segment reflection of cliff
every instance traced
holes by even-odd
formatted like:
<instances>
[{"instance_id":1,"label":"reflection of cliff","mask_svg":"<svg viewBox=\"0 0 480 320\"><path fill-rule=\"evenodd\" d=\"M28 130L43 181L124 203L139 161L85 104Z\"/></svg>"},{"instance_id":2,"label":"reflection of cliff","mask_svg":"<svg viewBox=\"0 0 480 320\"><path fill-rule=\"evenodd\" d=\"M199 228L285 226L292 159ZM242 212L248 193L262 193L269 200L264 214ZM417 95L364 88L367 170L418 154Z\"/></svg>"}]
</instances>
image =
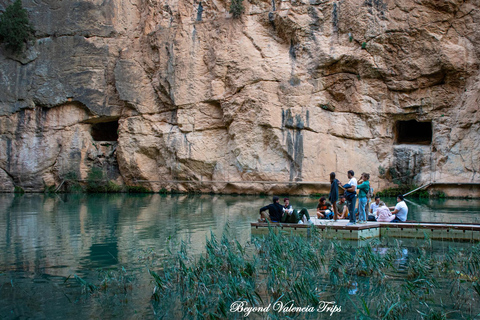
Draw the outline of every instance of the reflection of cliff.
<instances>
[{"instance_id":1,"label":"reflection of cliff","mask_svg":"<svg viewBox=\"0 0 480 320\"><path fill-rule=\"evenodd\" d=\"M0 162L0 189L10 191L17 185L29 190L42 190L47 186L58 185L70 174L84 179L92 166L104 168L110 179L129 184L145 179L147 187L197 191L258 193L279 190L301 193L310 192L316 188L295 188L285 184L167 183L171 180L208 181L327 181L330 171L341 173L352 168L357 172L368 171L381 188L395 177L381 174L382 169L418 184L426 182L479 182L480 147L478 102L480 98L480 8L475 1L358 1L244 1L247 10L240 19L232 19L228 11L229 2L166 1L98 2L89 1L38 2L26 0L24 4L36 29L37 40L22 56L14 56L0 49ZM0 10L7 3L0 0Z\"/></svg>"},{"instance_id":2,"label":"reflection of cliff","mask_svg":"<svg viewBox=\"0 0 480 320\"><path fill-rule=\"evenodd\" d=\"M168 241L179 244L182 240L190 243L190 248L195 252L203 251L206 238L212 230L217 236L221 235L227 223L231 224L231 232L241 243L246 243L250 237L249 222L257 218L257 209L270 201L268 199L225 196L216 197L206 196L116 195L83 195L67 194L59 196L49 196L30 194L19 196L5 194L0 196L0 251L4 253L0 257L0 268L8 270L21 270L33 272L49 273L66 276L84 269L91 270L101 267L105 268L114 265L130 265L136 261L144 249L152 248L158 253L165 253Z\"/></svg>"}]
</instances>

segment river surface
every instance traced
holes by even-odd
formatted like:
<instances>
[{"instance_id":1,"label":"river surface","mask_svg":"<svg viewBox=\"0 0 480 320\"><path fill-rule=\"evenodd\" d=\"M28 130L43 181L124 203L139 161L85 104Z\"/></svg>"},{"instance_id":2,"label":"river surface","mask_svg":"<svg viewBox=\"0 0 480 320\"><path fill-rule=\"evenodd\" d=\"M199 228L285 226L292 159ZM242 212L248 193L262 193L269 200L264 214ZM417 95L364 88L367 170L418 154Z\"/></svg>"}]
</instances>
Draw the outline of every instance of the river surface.
<instances>
[{"instance_id":1,"label":"river surface","mask_svg":"<svg viewBox=\"0 0 480 320\"><path fill-rule=\"evenodd\" d=\"M54 195L32 194L17 195L0 193L0 318L13 319L58 319L113 318L132 319L155 318L150 302L152 287L146 266L152 266L152 256L158 259L176 244L185 241L193 254L203 253L206 240L212 231L218 237L229 226L230 234L243 245L251 239L249 223L258 219L258 209L270 202L270 197L221 195L101 194L62 194ZM450 199L428 200L409 200L409 219L419 221L480 223L480 200L464 200ZM116 291L110 296L96 299L86 293L87 287L76 276L90 283L100 283L106 271L112 270L118 282L126 283L127 289L136 288L133 295L125 296ZM305 207L314 213L318 199L309 197L290 197L291 202L295 208ZM394 198L383 199L391 207L396 203Z\"/></svg>"}]
</instances>

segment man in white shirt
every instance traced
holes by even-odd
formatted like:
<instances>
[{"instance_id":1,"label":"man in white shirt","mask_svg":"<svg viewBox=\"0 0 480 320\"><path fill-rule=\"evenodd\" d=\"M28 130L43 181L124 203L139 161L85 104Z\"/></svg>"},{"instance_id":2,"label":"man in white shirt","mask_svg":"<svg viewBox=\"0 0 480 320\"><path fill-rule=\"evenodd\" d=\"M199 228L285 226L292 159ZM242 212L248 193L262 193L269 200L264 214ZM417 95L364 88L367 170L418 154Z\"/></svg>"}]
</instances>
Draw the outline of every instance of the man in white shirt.
<instances>
[{"instance_id":1,"label":"man in white shirt","mask_svg":"<svg viewBox=\"0 0 480 320\"><path fill-rule=\"evenodd\" d=\"M376 217L377 216L376 212L379 206L380 201L380 197L376 195L375 200L370 206L370 213Z\"/></svg>"},{"instance_id":2,"label":"man in white shirt","mask_svg":"<svg viewBox=\"0 0 480 320\"><path fill-rule=\"evenodd\" d=\"M390 210L395 210L391 213L395 215L395 219L391 221L394 222L405 222L407 219L408 212L408 208L404 200L404 196L402 195L398 195L397 198L397 204L395 207L391 207Z\"/></svg>"},{"instance_id":3,"label":"man in white shirt","mask_svg":"<svg viewBox=\"0 0 480 320\"><path fill-rule=\"evenodd\" d=\"M348 179L350 179L348 183L350 186L350 188L347 188L346 191L351 192L356 194L349 200L347 200L348 208L350 216L350 222L346 225L352 225L356 224L355 206L356 202L356 198L357 180L354 176L354 171L350 169L347 173Z\"/></svg>"}]
</instances>

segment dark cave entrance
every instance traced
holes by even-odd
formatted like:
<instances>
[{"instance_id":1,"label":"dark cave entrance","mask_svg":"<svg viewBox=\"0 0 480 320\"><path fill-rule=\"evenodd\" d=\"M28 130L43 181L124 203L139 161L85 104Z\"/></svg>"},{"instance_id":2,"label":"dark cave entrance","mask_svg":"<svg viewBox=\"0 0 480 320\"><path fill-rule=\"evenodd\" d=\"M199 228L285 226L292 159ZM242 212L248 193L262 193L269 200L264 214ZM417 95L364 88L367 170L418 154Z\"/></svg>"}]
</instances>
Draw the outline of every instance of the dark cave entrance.
<instances>
[{"instance_id":1,"label":"dark cave entrance","mask_svg":"<svg viewBox=\"0 0 480 320\"><path fill-rule=\"evenodd\" d=\"M396 121L395 126L395 144L407 144L430 145L431 143L433 134L431 121L425 122L419 122L415 120L411 120L407 121Z\"/></svg>"},{"instance_id":2,"label":"dark cave entrance","mask_svg":"<svg viewBox=\"0 0 480 320\"><path fill-rule=\"evenodd\" d=\"M93 124L91 128L91 134L92 138L96 141L117 141L118 139L118 126L119 128L118 120L114 120L116 121L105 122Z\"/></svg>"}]
</instances>

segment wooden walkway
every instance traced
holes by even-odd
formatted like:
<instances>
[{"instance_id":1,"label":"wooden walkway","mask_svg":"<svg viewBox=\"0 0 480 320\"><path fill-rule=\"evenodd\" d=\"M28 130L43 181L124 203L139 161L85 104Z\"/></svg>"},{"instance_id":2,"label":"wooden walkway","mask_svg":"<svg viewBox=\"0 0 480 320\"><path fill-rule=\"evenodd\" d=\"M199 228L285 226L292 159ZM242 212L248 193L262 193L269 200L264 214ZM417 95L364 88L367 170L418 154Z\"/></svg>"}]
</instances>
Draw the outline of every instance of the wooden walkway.
<instances>
[{"instance_id":1,"label":"wooden walkway","mask_svg":"<svg viewBox=\"0 0 480 320\"><path fill-rule=\"evenodd\" d=\"M275 232L282 232L303 235L310 235L314 227L324 238L333 239L338 239L359 240L385 236L397 238L435 239L461 241L480 241L480 224L432 223L407 222L403 223L377 222L368 222L365 224L358 224L347 227L348 220L339 220L335 222L331 220L318 220L315 225L279 223L261 223L259 222L251 223L251 229L252 235L268 234L269 230L269 226L273 227Z\"/></svg>"}]
</instances>

